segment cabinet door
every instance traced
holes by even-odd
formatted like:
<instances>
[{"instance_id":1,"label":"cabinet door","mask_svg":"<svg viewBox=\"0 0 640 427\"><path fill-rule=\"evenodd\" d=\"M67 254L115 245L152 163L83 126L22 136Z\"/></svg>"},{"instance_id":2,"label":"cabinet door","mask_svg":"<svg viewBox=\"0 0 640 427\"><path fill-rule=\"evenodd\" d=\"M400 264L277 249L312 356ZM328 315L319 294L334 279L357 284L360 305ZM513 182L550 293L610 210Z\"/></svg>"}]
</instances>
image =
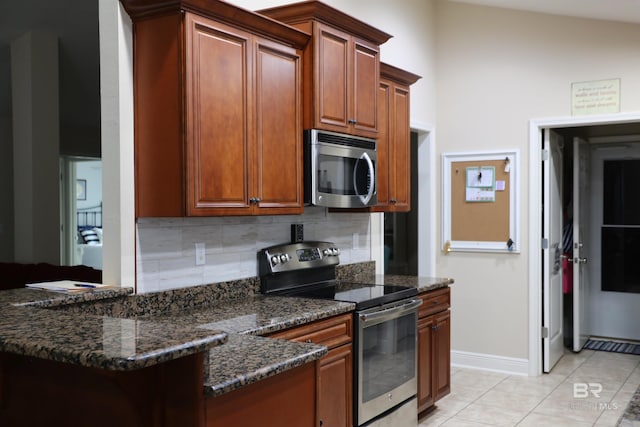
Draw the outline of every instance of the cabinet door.
<instances>
[{"instance_id":1,"label":"cabinet door","mask_svg":"<svg viewBox=\"0 0 640 427\"><path fill-rule=\"evenodd\" d=\"M435 327L436 327L434 355L436 363L434 372L435 380L434 397L435 401L450 393L450 311L448 310L434 316Z\"/></svg>"},{"instance_id":2,"label":"cabinet door","mask_svg":"<svg viewBox=\"0 0 640 427\"><path fill-rule=\"evenodd\" d=\"M318 410L319 420L318 425L326 427L347 427L352 425L352 351L351 344L347 344L329 351L328 355L324 357L320 360L320 364L318 378Z\"/></svg>"},{"instance_id":3,"label":"cabinet door","mask_svg":"<svg viewBox=\"0 0 640 427\"><path fill-rule=\"evenodd\" d=\"M251 35L232 27L187 13L186 77L186 169L187 215L206 215L225 214L219 209L233 209L238 214L251 209L249 190L250 168L252 157L250 142L252 125L249 109L251 104L251 85L249 79L251 68Z\"/></svg>"},{"instance_id":4,"label":"cabinet door","mask_svg":"<svg viewBox=\"0 0 640 427\"><path fill-rule=\"evenodd\" d=\"M370 210L376 211L389 211L390 183L390 174L391 168L390 163L390 152L391 111L392 89L392 83L381 79L380 81L378 101L378 136L376 150L377 148L377 180L376 184L377 192L377 205Z\"/></svg>"},{"instance_id":5,"label":"cabinet door","mask_svg":"<svg viewBox=\"0 0 640 427\"><path fill-rule=\"evenodd\" d=\"M303 213L302 134L301 114L302 108L301 101L302 89L300 56L296 50L264 39L256 38L255 49L255 118L256 160L254 190L251 196L259 199L257 205L262 213Z\"/></svg>"},{"instance_id":6,"label":"cabinet door","mask_svg":"<svg viewBox=\"0 0 640 427\"><path fill-rule=\"evenodd\" d=\"M378 204L371 210L389 212L406 212L410 210L410 192L411 168L410 147L409 88L386 79L382 78L379 85L378 108L378 133L377 152L378 156L377 183Z\"/></svg>"},{"instance_id":7,"label":"cabinet door","mask_svg":"<svg viewBox=\"0 0 640 427\"><path fill-rule=\"evenodd\" d=\"M350 114L349 120L353 127L353 134L376 138L378 130L378 114L377 110L378 102L379 80L379 48L373 44L354 38L353 41L353 79L351 83Z\"/></svg>"},{"instance_id":8,"label":"cabinet door","mask_svg":"<svg viewBox=\"0 0 640 427\"><path fill-rule=\"evenodd\" d=\"M315 48L317 53L315 66L317 70L316 81L316 95L314 99L314 109L316 113L316 127L337 132L348 132L349 126L349 79L351 55L350 50L350 44L351 36L334 28L318 23L316 27Z\"/></svg>"},{"instance_id":9,"label":"cabinet door","mask_svg":"<svg viewBox=\"0 0 640 427\"><path fill-rule=\"evenodd\" d=\"M315 396L317 385L317 377L316 364L308 363L301 366L216 397L207 398L205 402L206 426L211 427L279 427L288 426L313 427L317 425L316 421L317 411Z\"/></svg>"},{"instance_id":10,"label":"cabinet door","mask_svg":"<svg viewBox=\"0 0 640 427\"><path fill-rule=\"evenodd\" d=\"M435 321L434 316L429 316L418 320L418 389L417 393L418 405L418 412L421 412L430 407L435 403L433 389L434 377L433 379L434 350L433 348L435 328Z\"/></svg>"},{"instance_id":11,"label":"cabinet door","mask_svg":"<svg viewBox=\"0 0 640 427\"><path fill-rule=\"evenodd\" d=\"M411 172L410 143L410 116L409 89L405 87L397 85L393 87L392 100L392 131L390 134L390 174L391 178L390 191L390 201L394 211L408 212L410 209L410 179Z\"/></svg>"}]
</instances>

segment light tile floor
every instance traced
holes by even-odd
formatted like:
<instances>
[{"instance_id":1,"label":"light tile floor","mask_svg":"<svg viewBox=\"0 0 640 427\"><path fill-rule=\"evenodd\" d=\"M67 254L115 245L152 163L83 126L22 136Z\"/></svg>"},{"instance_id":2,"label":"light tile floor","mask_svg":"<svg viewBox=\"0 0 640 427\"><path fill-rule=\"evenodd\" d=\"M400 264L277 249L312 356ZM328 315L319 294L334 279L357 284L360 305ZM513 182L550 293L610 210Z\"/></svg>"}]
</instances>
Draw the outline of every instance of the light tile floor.
<instances>
[{"instance_id":1,"label":"light tile floor","mask_svg":"<svg viewBox=\"0 0 640 427\"><path fill-rule=\"evenodd\" d=\"M584 350L579 353L566 352L550 373L535 377L528 377L452 367L451 373L452 393L437 402L436 409L419 420L419 427L443 426L447 427L488 426L510 426L527 427L531 426L576 427L614 427L621 416L633 394L640 385L640 356L636 356L598 351Z\"/></svg>"}]
</instances>

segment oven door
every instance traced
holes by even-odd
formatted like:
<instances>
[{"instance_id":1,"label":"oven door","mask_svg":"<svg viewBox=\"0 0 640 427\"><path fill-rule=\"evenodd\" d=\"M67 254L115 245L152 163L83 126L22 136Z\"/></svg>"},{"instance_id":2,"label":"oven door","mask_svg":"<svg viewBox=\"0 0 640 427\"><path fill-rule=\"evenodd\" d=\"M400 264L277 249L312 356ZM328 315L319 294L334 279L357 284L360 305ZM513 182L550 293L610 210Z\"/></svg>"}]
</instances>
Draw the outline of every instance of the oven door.
<instances>
[{"instance_id":1,"label":"oven door","mask_svg":"<svg viewBox=\"0 0 640 427\"><path fill-rule=\"evenodd\" d=\"M359 426L411 398L417 394L417 308L423 302L419 299L407 299L378 307L356 312L357 331L356 340L357 353L355 375L356 396L355 403L356 425Z\"/></svg>"}]
</instances>

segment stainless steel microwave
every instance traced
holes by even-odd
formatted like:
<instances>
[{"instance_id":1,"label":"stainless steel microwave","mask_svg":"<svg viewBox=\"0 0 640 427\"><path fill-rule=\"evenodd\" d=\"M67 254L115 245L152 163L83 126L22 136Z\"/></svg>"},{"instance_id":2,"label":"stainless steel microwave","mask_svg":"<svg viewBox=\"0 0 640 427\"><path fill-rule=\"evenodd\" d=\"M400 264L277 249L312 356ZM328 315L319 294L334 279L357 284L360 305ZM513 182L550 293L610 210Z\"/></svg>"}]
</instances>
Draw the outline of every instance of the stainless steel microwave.
<instances>
[{"instance_id":1,"label":"stainless steel microwave","mask_svg":"<svg viewBox=\"0 0 640 427\"><path fill-rule=\"evenodd\" d=\"M304 131L305 204L337 208L356 208L370 206L377 204L376 184L376 167L377 161L376 140L367 138L315 129Z\"/></svg>"}]
</instances>

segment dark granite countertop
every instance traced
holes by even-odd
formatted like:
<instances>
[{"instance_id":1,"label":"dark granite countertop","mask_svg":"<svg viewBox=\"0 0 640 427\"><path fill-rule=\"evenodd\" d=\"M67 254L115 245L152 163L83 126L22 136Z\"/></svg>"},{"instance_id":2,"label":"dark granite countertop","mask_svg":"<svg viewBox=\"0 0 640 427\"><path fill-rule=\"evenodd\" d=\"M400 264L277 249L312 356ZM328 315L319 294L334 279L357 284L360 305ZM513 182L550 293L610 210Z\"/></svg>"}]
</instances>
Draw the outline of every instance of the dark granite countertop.
<instances>
[{"instance_id":1,"label":"dark granite countertop","mask_svg":"<svg viewBox=\"0 0 640 427\"><path fill-rule=\"evenodd\" d=\"M316 299L256 296L241 299L220 301L210 305L172 312L141 317L169 323L178 327L189 325L206 330L223 330L229 334L228 342L224 345L210 349L208 353L208 364L205 370L205 393L210 396L217 396L323 357L328 351L325 346L260 337L281 330L303 325L314 321L353 311L355 304Z\"/></svg>"},{"instance_id":2,"label":"dark granite countertop","mask_svg":"<svg viewBox=\"0 0 640 427\"><path fill-rule=\"evenodd\" d=\"M355 305L349 303L301 298L266 297L256 293L255 278L227 283L154 293L129 296L131 289L102 290L70 295L31 289L22 289L0 292L0 350L85 366L113 370L131 370L164 362L198 352L207 351L205 371L205 394L216 396L318 359L327 353L326 347L313 344L290 342L260 336L352 311ZM363 283L394 284L417 287L420 293L441 288L453 283L451 279L371 274L371 269L349 266L349 276L340 279Z\"/></svg>"},{"instance_id":3,"label":"dark granite countertop","mask_svg":"<svg viewBox=\"0 0 640 427\"><path fill-rule=\"evenodd\" d=\"M0 351L107 370L134 370L204 351L210 347L225 343L228 338L225 332L186 326L176 327L168 322L87 315L43 308L59 307L65 304L94 301L101 301L124 297L133 291L132 289L93 290L72 295L33 289L14 289L0 292Z\"/></svg>"},{"instance_id":4,"label":"dark granite countertop","mask_svg":"<svg viewBox=\"0 0 640 427\"><path fill-rule=\"evenodd\" d=\"M316 360L326 355L328 351L325 346L274 339L248 335L230 334L227 343L209 351L205 372L205 395L215 397L291 369Z\"/></svg>"}]
</instances>

